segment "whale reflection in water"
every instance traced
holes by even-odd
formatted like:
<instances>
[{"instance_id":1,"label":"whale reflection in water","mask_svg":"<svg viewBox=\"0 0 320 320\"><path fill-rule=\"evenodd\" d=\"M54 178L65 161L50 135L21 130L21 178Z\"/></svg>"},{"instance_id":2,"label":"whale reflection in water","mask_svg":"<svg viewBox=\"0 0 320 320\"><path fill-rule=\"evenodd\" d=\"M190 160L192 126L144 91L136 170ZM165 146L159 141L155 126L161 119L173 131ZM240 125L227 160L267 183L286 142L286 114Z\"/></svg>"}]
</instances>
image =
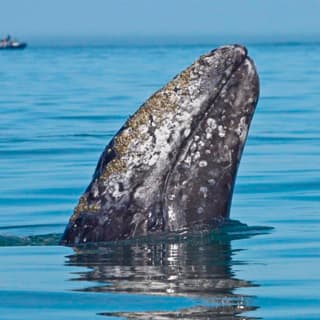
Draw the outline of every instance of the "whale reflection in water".
<instances>
[{"instance_id":1,"label":"whale reflection in water","mask_svg":"<svg viewBox=\"0 0 320 320\"><path fill-rule=\"evenodd\" d=\"M237 252L231 248L231 240L247 238L256 233L266 233L261 229L252 229L237 222L233 222L231 228L234 232L229 232L225 230L212 231L208 233L196 236L179 236L168 238L165 242L152 239L144 242L123 242L103 244L95 244L75 248L75 253L68 257L67 265L87 267L88 271L77 273L77 281L95 282L92 286L80 290L87 292L111 292L174 296L193 297L201 299L204 303L197 306L179 310L147 312L143 310L139 312L134 312L127 310L115 313L101 312L102 315L123 317L131 319L239 319L238 315L250 310L255 310L258 306L251 305L253 297L243 295L235 293L235 289L255 285L247 281L236 278L232 270L234 265L245 262L236 261L233 257ZM241 315L241 319L256 319L248 317Z\"/></svg>"}]
</instances>

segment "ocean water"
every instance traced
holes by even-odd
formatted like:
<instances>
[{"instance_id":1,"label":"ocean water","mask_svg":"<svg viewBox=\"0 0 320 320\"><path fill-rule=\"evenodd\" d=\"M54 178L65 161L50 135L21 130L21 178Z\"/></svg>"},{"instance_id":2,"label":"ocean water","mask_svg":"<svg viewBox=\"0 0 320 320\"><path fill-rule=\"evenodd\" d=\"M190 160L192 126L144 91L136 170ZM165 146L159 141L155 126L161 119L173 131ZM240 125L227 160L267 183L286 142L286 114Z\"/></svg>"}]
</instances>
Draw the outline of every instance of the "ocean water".
<instances>
[{"instance_id":1,"label":"ocean water","mask_svg":"<svg viewBox=\"0 0 320 320\"><path fill-rule=\"evenodd\" d=\"M247 47L257 66L261 83L261 94L241 163L235 188L231 213L232 222L225 227L202 235L172 236L165 240L134 241L74 248L58 246L57 242L80 195L89 183L100 153L112 136L145 99L202 54L217 46L214 42L208 45L76 47L29 47L25 51L0 52L0 262L0 319L177 319L320 319L320 217L319 213L320 187L320 44L252 44Z\"/></svg>"}]
</instances>

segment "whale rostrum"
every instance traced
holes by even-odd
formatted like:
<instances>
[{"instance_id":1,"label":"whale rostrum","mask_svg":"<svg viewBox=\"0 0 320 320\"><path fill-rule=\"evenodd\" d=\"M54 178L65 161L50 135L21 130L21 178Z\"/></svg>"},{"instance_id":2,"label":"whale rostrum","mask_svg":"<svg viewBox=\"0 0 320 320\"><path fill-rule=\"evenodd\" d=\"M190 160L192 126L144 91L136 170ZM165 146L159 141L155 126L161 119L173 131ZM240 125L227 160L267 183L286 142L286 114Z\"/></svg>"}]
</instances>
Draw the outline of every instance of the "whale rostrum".
<instances>
[{"instance_id":1,"label":"whale rostrum","mask_svg":"<svg viewBox=\"0 0 320 320\"><path fill-rule=\"evenodd\" d=\"M218 48L202 56L161 89L152 95L124 125L105 148L99 160L91 182L76 206L62 237L61 244L71 245L88 242L118 240L160 233L202 228L219 224L228 219L234 184L239 163L259 94L259 79L253 62L247 55L247 50L238 44Z\"/></svg>"}]
</instances>

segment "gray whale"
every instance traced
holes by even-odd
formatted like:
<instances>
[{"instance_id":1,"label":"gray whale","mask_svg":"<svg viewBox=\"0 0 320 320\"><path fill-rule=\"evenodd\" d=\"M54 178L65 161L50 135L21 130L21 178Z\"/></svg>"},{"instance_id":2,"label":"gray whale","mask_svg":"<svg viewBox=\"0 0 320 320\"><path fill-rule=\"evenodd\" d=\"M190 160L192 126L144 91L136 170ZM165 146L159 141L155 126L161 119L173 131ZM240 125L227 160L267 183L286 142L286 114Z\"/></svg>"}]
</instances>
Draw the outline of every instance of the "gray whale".
<instances>
[{"instance_id":1,"label":"gray whale","mask_svg":"<svg viewBox=\"0 0 320 320\"><path fill-rule=\"evenodd\" d=\"M139 236L192 229L200 229L219 224L228 219L236 174L239 163L259 94L259 80L253 61L248 57L246 48L239 45L231 45L218 48L202 56L161 89L152 95L124 125L105 148L99 160L92 180L76 206L63 235L61 240L61 244L70 245L91 242L127 239Z\"/></svg>"}]
</instances>

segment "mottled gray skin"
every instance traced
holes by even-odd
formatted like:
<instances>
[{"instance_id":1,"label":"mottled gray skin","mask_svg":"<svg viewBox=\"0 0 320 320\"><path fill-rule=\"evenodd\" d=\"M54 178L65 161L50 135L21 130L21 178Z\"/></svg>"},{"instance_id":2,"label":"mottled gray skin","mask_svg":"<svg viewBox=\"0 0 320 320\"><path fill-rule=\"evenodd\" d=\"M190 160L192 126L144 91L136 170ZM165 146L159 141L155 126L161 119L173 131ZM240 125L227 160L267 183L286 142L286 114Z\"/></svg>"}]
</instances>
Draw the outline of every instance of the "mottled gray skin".
<instances>
[{"instance_id":1,"label":"mottled gray skin","mask_svg":"<svg viewBox=\"0 0 320 320\"><path fill-rule=\"evenodd\" d=\"M218 224L228 218L236 173L259 94L259 83L256 69L245 48L238 45L220 47L202 56L165 86L148 99L120 130L105 149L99 160L93 179L77 205L60 243L69 245L90 242L125 239L168 231L179 231L187 229L199 229Z\"/></svg>"}]
</instances>

